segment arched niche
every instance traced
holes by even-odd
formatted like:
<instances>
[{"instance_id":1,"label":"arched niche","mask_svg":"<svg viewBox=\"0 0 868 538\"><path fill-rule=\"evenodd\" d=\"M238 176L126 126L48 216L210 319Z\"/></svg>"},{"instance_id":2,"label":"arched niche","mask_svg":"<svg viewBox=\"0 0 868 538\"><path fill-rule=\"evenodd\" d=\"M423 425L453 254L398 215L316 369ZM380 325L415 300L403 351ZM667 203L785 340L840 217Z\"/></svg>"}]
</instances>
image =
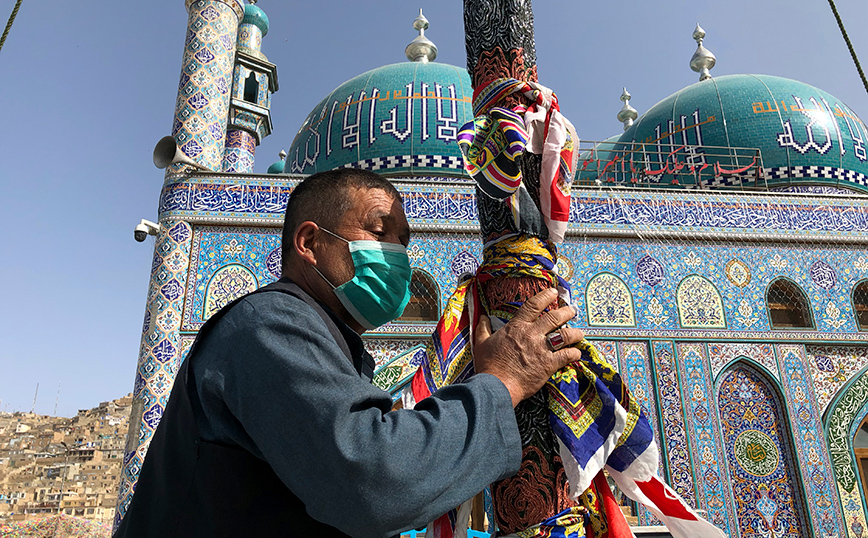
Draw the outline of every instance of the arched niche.
<instances>
[{"instance_id":1,"label":"arched niche","mask_svg":"<svg viewBox=\"0 0 868 538\"><path fill-rule=\"evenodd\" d=\"M792 329L796 328L809 329L815 329L811 306L805 293L796 283L784 277L778 277L769 284L765 296L769 319L769 324L772 329Z\"/></svg>"},{"instance_id":2,"label":"arched niche","mask_svg":"<svg viewBox=\"0 0 868 538\"><path fill-rule=\"evenodd\" d=\"M251 270L240 264L230 264L222 267L216 271L209 281L206 288L202 319L206 320L228 303L258 288L258 280Z\"/></svg>"},{"instance_id":3,"label":"arched niche","mask_svg":"<svg viewBox=\"0 0 868 538\"><path fill-rule=\"evenodd\" d=\"M682 279L677 288L676 299L680 325L684 328L726 328L726 321L722 298L716 287L707 279L700 275L692 274Z\"/></svg>"},{"instance_id":4,"label":"arched niche","mask_svg":"<svg viewBox=\"0 0 868 538\"><path fill-rule=\"evenodd\" d=\"M717 397L724 450L740 535L744 537L775 536L809 536L811 527L807 517L803 481L795 464L795 454L782 397L774 381L763 372L745 361L737 361L729 366L720 376L717 383Z\"/></svg>"},{"instance_id":5,"label":"arched niche","mask_svg":"<svg viewBox=\"0 0 868 538\"><path fill-rule=\"evenodd\" d=\"M635 313L633 297L627 285L616 275L609 273L600 273L593 277L586 286L586 308L589 326L613 327L635 327Z\"/></svg>"},{"instance_id":6,"label":"arched niche","mask_svg":"<svg viewBox=\"0 0 868 538\"><path fill-rule=\"evenodd\" d=\"M847 386L843 388L825 413L825 430L831 462L840 500L841 506L849 538L861 538L865 535L856 531L868 529L868 507L865 502L865 496L868 492L865 488L868 484L864 483L866 469L860 467L861 462L856 453L855 441L868 416L868 367L858 373Z\"/></svg>"},{"instance_id":7,"label":"arched niche","mask_svg":"<svg viewBox=\"0 0 868 538\"><path fill-rule=\"evenodd\" d=\"M402 315L394 321L401 322L435 322L439 320L440 293L439 288L434 278L424 270L413 268L410 285L411 297Z\"/></svg>"}]
</instances>

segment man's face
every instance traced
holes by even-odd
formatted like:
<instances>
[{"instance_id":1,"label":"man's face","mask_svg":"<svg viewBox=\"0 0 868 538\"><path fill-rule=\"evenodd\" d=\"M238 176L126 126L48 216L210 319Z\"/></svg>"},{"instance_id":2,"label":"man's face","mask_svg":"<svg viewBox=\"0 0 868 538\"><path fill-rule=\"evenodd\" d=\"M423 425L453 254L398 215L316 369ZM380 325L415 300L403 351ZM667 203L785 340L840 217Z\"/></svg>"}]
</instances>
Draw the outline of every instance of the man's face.
<instances>
[{"instance_id":1,"label":"man's face","mask_svg":"<svg viewBox=\"0 0 868 538\"><path fill-rule=\"evenodd\" d=\"M349 241L362 240L369 240L400 244L406 247L410 239L410 229L401 203L384 190L377 188L353 188L348 194L351 204L350 208L332 231ZM354 278L354 268L347 244L319 229L317 240L318 245L317 266L336 287Z\"/></svg>"}]
</instances>

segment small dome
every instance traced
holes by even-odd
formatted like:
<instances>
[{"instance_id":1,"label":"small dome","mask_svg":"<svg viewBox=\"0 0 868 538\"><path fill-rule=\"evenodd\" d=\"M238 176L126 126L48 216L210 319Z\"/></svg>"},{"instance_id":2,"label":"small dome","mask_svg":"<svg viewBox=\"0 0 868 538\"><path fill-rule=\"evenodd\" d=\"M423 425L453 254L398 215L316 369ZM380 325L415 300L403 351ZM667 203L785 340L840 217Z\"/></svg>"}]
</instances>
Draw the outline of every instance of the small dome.
<instances>
[{"instance_id":1,"label":"small dome","mask_svg":"<svg viewBox=\"0 0 868 538\"><path fill-rule=\"evenodd\" d=\"M240 24L252 24L258 27L261 31L263 36L267 35L269 28L269 20L265 12L254 4L250 3L245 5L244 10L244 16Z\"/></svg>"},{"instance_id":2,"label":"small dome","mask_svg":"<svg viewBox=\"0 0 868 538\"><path fill-rule=\"evenodd\" d=\"M308 174L344 167L357 167L394 175L430 175L454 177L466 177L460 150L456 142L459 129L473 118L471 81L465 69L441 63L405 62L384 66L364 73L340 85L314 108L302 125L288 152L286 173Z\"/></svg>"},{"instance_id":3,"label":"small dome","mask_svg":"<svg viewBox=\"0 0 868 538\"><path fill-rule=\"evenodd\" d=\"M639 182L666 185L696 186L694 172L703 164L708 165L702 173L702 186L718 188L752 186L828 185L866 191L868 130L865 125L848 106L828 93L809 85L785 78L761 75L727 75L713 78L688 86L656 104L637 120L619 139L620 154L630 160L631 149L633 170L653 169L658 175L647 176ZM715 175L715 163L722 169L730 171L745 168L757 155L758 148L763 170L759 173L756 166L741 173ZM676 163L681 165L675 175L670 174Z\"/></svg>"},{"instance_id":4,"label":"small dome","mask_svg":"<svg viewBox=\"0 0 868 538\"><path fill-rule=\"evenodd\" d=\"M285 161L281 160L270 165L267 170L267 174L282 174L284 171Z\"/></svg>"}]
</instances>

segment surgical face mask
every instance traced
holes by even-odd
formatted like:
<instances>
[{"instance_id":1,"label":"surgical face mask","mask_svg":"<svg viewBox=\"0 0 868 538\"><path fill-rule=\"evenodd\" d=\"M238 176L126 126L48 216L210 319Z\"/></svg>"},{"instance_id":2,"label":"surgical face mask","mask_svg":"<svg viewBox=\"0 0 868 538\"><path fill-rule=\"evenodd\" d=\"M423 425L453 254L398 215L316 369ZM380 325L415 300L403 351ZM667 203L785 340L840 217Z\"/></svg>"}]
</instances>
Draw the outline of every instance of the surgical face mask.
<instances>
[{"instance_id":1,"label":"surgical face mask","mask_svg":"<svg viewBox=\"0 0 868 538\"><path fill-rule=\"evenodd\" d=\"M324 232L348 243L351 256L354 266L354 277L349 281L339 286L335 286L313 265L314 270L332 287L337 298L355 320L366 329L373 329L399 317L409 301L411 294L410 290L411 270L406 248L398 244L366 240L350 241L320 226Z\"/></svg>"}]
</instances>

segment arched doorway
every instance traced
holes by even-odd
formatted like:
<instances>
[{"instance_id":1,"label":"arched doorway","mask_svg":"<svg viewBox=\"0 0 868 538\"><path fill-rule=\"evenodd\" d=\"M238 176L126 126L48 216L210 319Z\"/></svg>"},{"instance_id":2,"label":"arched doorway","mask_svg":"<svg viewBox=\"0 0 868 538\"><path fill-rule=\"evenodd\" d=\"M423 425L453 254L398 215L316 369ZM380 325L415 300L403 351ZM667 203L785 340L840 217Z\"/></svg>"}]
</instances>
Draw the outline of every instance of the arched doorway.
<instances>
[{"instance_id":1,"label":"arched doorway","mask_svg":"<svg viewBox=\"0 0 868 538\"><path fill-rule=\"evenodd\" d=\"M740 536L746 538L773 536L777 538L797 538L810 535L810 527L806 522L804 499L794 461L794 453L787 429L781 398L769 379L757 369L742 362L722 375L718 384L718 399L725 452L728 460L727 466L735 504Z\"/></svg>"}]
</instances>

